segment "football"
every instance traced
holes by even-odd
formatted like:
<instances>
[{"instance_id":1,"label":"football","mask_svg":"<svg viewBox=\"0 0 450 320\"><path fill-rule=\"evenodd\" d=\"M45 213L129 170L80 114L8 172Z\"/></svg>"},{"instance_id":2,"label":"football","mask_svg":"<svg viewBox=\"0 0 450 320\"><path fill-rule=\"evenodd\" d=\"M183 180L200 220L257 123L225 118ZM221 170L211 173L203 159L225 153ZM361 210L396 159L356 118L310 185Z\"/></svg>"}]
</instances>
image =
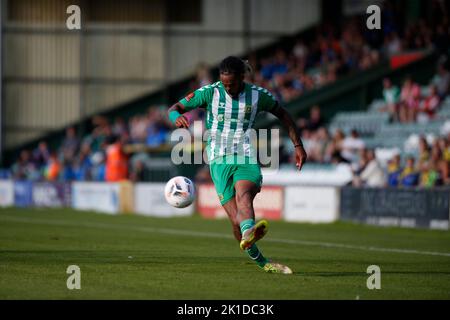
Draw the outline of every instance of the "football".
<instances>
[{"instance_id":1,"label":"football","mask_svg":"<svg viewBox=\"0 0 450 320\"><path fill-rule=\"evenodd\" d=\"M194 201L195 195L195 190L193 182L189 179L182 176L178 176L173 178L168 181L165 187L165 197L167 202L172 206L178 208L184 208L190 205Z\"/></svg>"}]
</instances>

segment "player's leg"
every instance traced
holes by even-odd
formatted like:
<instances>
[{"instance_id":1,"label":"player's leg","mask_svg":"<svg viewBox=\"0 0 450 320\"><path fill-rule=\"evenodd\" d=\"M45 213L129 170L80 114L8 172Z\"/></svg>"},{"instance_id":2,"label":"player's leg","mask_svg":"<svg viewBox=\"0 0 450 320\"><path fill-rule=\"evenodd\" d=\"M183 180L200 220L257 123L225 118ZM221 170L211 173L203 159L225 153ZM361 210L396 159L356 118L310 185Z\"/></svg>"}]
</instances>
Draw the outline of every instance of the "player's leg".
<instances>
[{"instance_id":1,"label":"player's leg","mask_svg":"<svg viewBox=\"0 0 450 320\"><path fill-rule=\"evenodd\" d=\"M234 187L236 194L236 202L238 211L237 218L241 228L242 238L240 246L243 250L247 249L266 234L268 225L267 221L262 220L255 224L255 217L253 205L253 201L256 195L260 192L262 181L261 171L259 165L255 164L241 164L236 166L235 174L233 175Z\"/></svg>"},{"instance_id":2,"label":"player's leg","mask_svg":"<svg viewBox=\"0 0 450 320\"><path fill-rule=\"evenodd\" d=\"M264 219L255 224L255 217L253 203L255 196L260 192L262 181L259 165L247 165L236 170L234 177L236 194L237 216L241 228L242 238L240 245L257 264L261 268L265 271L271 273L291 274L292 272L290 268L282 264L273 262L263 256L256 245L255 242L263 237L267 231L267 223Z\"/></svg>"},{"instance_id":3,"label":"player's leg","mask_svg":"<svg viewBox=\"0 0 450 320\"><path fill-rule=\"evenodd\" d=\"M224 164L210 163L210 169L211 177L213 182L221 204L224 208L229 218L232 225L234 237L240 242L241 238L241 234L239 224L237 220L237 209L235 197L235 192L233 186L233 172L234 168L230 165Z\"/></svg>"},{"instance_id":4,"label":"player's leg","mask_svg":"<svg viewBox=\"0 0 450 320\"><path fill-rule=\"evenodd\" d=\"M232 225L233 233L237 241L240 243L241 239L241 232L239 223L237 219L237 208L236 201L235 197L232 197L229 201L224 204L223 205L223 209L224 208L227 214Z\"/></svg>"}]
</instances>

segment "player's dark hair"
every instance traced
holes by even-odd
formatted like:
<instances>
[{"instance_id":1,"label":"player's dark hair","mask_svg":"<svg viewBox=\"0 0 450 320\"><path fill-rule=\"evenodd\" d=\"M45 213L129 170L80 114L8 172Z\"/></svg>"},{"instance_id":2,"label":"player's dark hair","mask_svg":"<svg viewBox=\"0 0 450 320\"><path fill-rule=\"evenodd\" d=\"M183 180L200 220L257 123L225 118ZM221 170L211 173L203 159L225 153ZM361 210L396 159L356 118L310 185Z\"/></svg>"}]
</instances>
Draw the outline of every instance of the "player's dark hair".
<instances>
[{"instance_id":1,"label":"player's dark hair","mask_svg":"<svg viewBox=\"0 0 450 320\"><path fill-rule=\"evenodd\" d=\"M219 72L222 74L228 74L243 75L248 69L247 63L241 59L237 57L233 56L229 56L222 60L219 67Z\"/></svg>"}]
</instances>

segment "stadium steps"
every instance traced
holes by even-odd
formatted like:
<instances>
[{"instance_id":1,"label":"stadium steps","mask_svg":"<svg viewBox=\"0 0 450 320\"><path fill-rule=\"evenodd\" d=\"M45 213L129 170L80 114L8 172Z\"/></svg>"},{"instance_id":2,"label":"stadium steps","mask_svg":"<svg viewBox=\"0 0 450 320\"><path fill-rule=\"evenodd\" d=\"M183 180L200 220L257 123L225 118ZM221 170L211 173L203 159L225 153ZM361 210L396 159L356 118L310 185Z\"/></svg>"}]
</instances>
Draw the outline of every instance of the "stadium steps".
<instances>
[{"instance_id":1,"label":"stadium steps","mask_svg":"<svg viewBox=\"0 0 450 320\"><path fill-rule=\"evenodd\" d=\"M389 119L389 114L385 113L375 113L363 112L357 111L359 112L341 112L336 115L333 119L330 126L330 130L335 131L338 127L342 130L347 134L353 129L357 130L360 134L365 136L369 135L373 135L380 131L383 126L388 123Z\"/></svg>"}]
</instances>

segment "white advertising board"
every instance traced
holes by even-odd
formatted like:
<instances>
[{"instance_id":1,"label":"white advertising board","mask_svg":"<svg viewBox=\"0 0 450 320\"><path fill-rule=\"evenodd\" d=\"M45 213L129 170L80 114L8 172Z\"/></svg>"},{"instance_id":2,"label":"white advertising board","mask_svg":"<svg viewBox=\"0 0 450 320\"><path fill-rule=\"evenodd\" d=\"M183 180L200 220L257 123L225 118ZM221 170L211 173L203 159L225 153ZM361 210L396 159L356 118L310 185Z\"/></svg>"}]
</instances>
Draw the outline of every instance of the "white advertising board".
<instances>
[{"instance_id":1,"label":"white advertising board","mask_svg":"<svg viewBox=\"0 0 450 320\"><path fill-rule=\"evenodd\" d=\"M169 205L165 200L164 191L165 184L161 183L137 183L134 187L134 211L138 214L153 216L163 217L186 216L192 215L194 211L194 204L182 209L175 208Z\"/></svg>"},{"instance_id":2,"label":"white advertising board","mask_svg":"<svg viewBox=\"0 0 450 320\"><path fill-rule=\"evenodd\" d=\"M285 195L284 220L295 222L318 223L327 223L336 221L339 216L339 189L334 187L297 187L289 186L285 188Z\"/></svg>"},{"instance_id":3,"label":"white advertising board","mask_svg":"<svg viewBox=\"0 0 450 320\"><path fill-rule=\"evenodd\" d=\"M13 206L14 204L14 185L12 181L8 180L0 180L0 207L4 207Z\"/></svg>"},{"instance_id":4,"label":"white advertising board","mask_svg":"<svg viewBox=\"0 0 450 320\"><path fill-rule=\"evenodd\" d=\"M117 183L86 182L74 182L72 185L72 205L74 209L83 210L90 210L102 212L104 213L115 214L119 212L120 204L119 191L120 193L120 185Z\"/></svg>"}]
</instances>

